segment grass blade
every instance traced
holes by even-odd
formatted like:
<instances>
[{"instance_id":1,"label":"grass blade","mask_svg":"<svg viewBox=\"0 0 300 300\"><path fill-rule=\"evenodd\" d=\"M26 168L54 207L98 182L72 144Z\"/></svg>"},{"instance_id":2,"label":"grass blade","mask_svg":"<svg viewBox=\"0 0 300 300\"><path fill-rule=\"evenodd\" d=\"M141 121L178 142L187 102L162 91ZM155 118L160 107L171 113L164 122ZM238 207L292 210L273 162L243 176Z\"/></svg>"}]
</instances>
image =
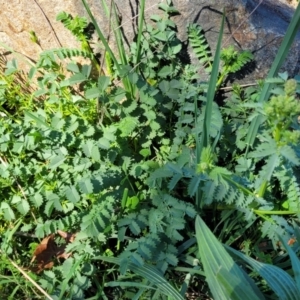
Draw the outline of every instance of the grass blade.
<instances>
[{"instance_id":1,"label":"grass blade","mask_svg":"<svg viewBox=\"0 0 300 300\"><path fill-rule=\"evenodd\" d=\"M294 274L294 278L299 292L298 292L300 295L300 261L296 254L290 246L288 245L287 244L282 237L278 235L279 238L282 244L283 244L289 255L291 260L292 267Z\"/></svg>"},{"instance_id":2,"label":"grass blade","mask_svg":"<svg viewBox=\"0 0 300 300\"><path fill-rule=\"evenodd\" d=\"M115 65L119 72L119 66L116 58L107 42L107 41L98 25L96 20L92 13L86 0L82 0L82 2L87 12L87 13L92 21L92 22L95 27L97 33L100 39L104 46L106 51L107 51L114 62Z\"/></svg>"},{"instance_id":3,"label":"grass blade","mask_svg":"<svg viewBox=\"0 0 300 300\"><path fill-rule=\"evenodd\" d=\"M115 35L117 45L119 54L121 60L121 64L125 67L128 63L127 57L124 45L125 44L122 37L121 26L117 12L117 10L116 5L114 1L112 1L112 7L115 24L113 24L115 28L117 29L113 28L113 31Z\"/></svg>"},{"instance_id":4,"label":"grass blade","mask_svg":"<svg viewBox=\"0 0 300 300\"><path fill-rule=\"evenodd\" d=\"M122 75L122 71L121 66L125 67L127 64L127 60L124 46L122 36L121 30L118 26L118 29L114 32L116 32L116 39L120 57L121 59L122 64L120 65L117 60L107 41L107 40L99 27L95 18L92 13L86 0L82 0L82 2L92 22L95 27L97 33L107 52L112 60L116 68L119 75ZM121 76L123 84L127 92L132 96L134 95L134 90L126 75L125 76ZM115 3L113 3L113 7L116 20L117 20L116 10L115 5Z\"/></svg>"},{"instance_id":5,"label":"grass blade","mask_svg":"<svg viewBox=\"0 0 300 300\"><path fill-rule=\"evenodd\" d=\"M225 16L223 13L222 21L219 34L217 46L215 54L212 68L212 72L210 78L207 94L207 99L205 111L204 122L204 127L201 139L200 149L196 150L199 151L199 160L197 163L201 162L200 161L200 157L202 150L203 147L206 147L210 145L209 138L210 140L210 133L213 101L214 101L215 96L216 86L218 78L219 70L220 58L221 48L221 44L223 35Z\"/></svg>"},{"instance_id":6,"label":"grass blade","mask_svg":"<svg viewBox=\"0 0 300 300\"><path fill-rule=\"evenodd\" d=\"M113 29L115 36L116 41L119 55L121 61L121 65L122 67L126 67L128 65L128 61L126 51L124 46L125 44L123 37L122 31L121 30L121 26L118 15L116 5L114 1L112 1L112 5L113 14L115 22ZM119 72L119 76L120 74L122 78L123 77L122 81L127 92L129 92L131 96L134 96L134 89L128 78L126 72L124 76L123 74L122 70L120 70L122 73Z\"/></svg>"},{"instance_id":7,"label":"grass blade","mask_svg":"<svg viewBox=\"0 0 300 300\"><path fill-rule=\"evenodd\" d=\"M294 300L299 299L299 293L295 282L288 273L275 266L259 262L251 258L240 252L235 250L228 246L225 246L226 249L233 254L243 260L248 264L264 278L272 290L275 292L279 299L289 299Z\"/></svg>"},{"instance_id":8,"label":"grass blade","mask_svg":"<svg viewBox=\"0 0 300 300\"><path fill-rule=\"evenodd\" d=\"M150 265L146 264L142 266L138 266L130 262L128 264L128 269L141 276L149 281L158 288L159 288L161 292L170 297L174 300L182 300L184 299L180 294L163 276L156 268ZM94 258L94 260L101 260L112 263L120 265L121 263L121 259L112 257L99 256Z\"/></svg>"},{"instance_id":9,"label":"grass blade","mask_svg":"<svg viewBox=\"0 0 300 300\"><path fill-rule=\"evenodd\" d=\"M225 18L225 14L223 14L219 35L218 40L216 51L214 57L211 75L210 77L208 89L207 94L207 99L206 103L204 121L203 125L203 129L200 142L198 136L196 136L196 160L198 165L200 163L201 153L204 147L210 146L210 135L211 123L213 104L218 79L220 59L221 45L223 34ZM201 192L199 187L196 192L196 205L199 209L201 206ZM195 100L195 115L197 115L198 106L197 104L197 100ZM195 117L195 126L196 128L198 120Z\"/></svg>"},{"instance_id":10,"label":"grass blade","mask_svg":"<svg viewBox=\"0 0 300 300\"><path fill-rule=\"evenodd\" d=\"M214 299L264 299L264 297L252 280L234 261L214 235L199 216L196 217L196 237L198 245L199 253L203 266L204 271L206 275L206 281L207 281Z\"/></svg>"},{"instance_id":11,"label":"grass blade","mask_svg":"<svg viewBox=\"0 0 300 300\"><path fill-rule=\"evenodd\" d=\"M141 48L141 43L143 28L144 19L145 5L145 0L141 0L140 3L140 10L138 24L137 44L137 47L135 57L135 64L137 64L140 62Z\"/></svg>"}]
</instances>

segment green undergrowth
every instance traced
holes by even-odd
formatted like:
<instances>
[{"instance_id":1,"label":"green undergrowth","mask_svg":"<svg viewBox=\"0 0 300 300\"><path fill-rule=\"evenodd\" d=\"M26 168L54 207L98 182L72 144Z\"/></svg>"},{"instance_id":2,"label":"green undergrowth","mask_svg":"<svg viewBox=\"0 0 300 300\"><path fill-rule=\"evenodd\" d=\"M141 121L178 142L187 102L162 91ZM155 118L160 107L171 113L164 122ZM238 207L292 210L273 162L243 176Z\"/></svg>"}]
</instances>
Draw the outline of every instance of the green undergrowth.
<instances>
[{"instance_id":1,"label":"green undergrowth","mask_svg":"<svg viewBox=\"0 0 300 300\"><path fill-rule=\"evenodd\" d=\"M198 62L183 62L184 44L177 36L176 26L171 17L178 12L169 0L158 5L162 14L151 16L152 24L145 23L143 15L145 2L141 0L137 35L129 50L125 50L121 29L116 29L117 53L113 53L86 2L82 1L92 22L88 23L87 19L62 12L56 17L81 43L81 49L60 48L44 51L27 74L20 73L16 60L8 62L0 77L0 177L1 195L0 214L1 254L3 258L0 267L0 293L8 298L53 299L183 299L194 294L200 299L242 299L241 277L247 280L248 299L280 296L280 288L274 288L274 279L259 271L261 266L276 272L290 283L292 294L300 290L298 277L290 278L296 268L297 243L300 188L299 182L300 148L299 114L299 77L290 78L287 73L276 73L248 89L234 84L228 97L223 97L221 91L228 75L242 71L254 57L249 51L238 52L233 46L220 49L224 20L221 26L218 47L213 55L201 26L191 23L187 28L188 41ZM121 24L115 3L110 6L102 0L103 10L114 28ZM97 35L103 47L102 57L95 52L92 42L91 27ZM33 281L27 281L9 261L14 261ZM78 63L77 57L86 59L87 63ZM256 136L249 142L249 132ZM237 260L239 254L245 263ZM290 256L282 250L284 245ZM268 97L261 100L262 93ZM226 244L227 253L221 243ZM262 265L255 264L257 258Z\"/></svg>"}]
</instances>

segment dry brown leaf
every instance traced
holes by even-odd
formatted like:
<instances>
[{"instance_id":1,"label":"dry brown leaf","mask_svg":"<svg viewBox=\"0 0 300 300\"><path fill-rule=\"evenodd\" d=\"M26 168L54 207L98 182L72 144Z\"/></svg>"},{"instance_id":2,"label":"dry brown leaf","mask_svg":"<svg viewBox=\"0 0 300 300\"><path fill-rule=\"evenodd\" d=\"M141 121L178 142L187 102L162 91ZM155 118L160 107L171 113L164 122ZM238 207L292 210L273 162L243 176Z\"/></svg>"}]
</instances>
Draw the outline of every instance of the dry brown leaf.
<instances>
[{"instance_id":1,"label":"dry brown leaf","mask_svg":"<svg viewBox=\"0 0 300 300\"><path fill-rule=\"evenodd\" d=\"M33 259L32 257L31 263L36 262L36 267L33 268L34 271L38 273L45 269L49 269L53 267L53 263L52 259L56 252L57 247L54 241L54 234L51 234L43 239L39 245L38 245L33 254Z\"/></svg>"},{"instance_id":2,"label":"dry brown leaf","mask_svg":"<svg viewBox=\"0 0 300 300\"><path fill-rule=\"evenodd\" d=\"M66 245L57 246L54 240L55 235L51 234L43 239L39 245L38 245L33 254L33 259L32 257L31 264L34 262L37 264L31 268L32 271L38 273L46 269L51 269L53 266L55 257L56 259L61 258L66 259L72 255L72 253L66 253L65 251ZM57 232L61 237L65 239L67 244L73 242L77 234L73 234L59 230Z\"/></svg>"},{"instance_id":3,"label":"dry brown leaf","mask_svg":"<svg viewBox=\"0 0 300 300\"><path fill-rule=\"evenodd\" d=\"M69 233L59 230L58 229L57 233L68 242L72 243L75 240L76 234L73 234Z\"/></svg>"}]
</instances>

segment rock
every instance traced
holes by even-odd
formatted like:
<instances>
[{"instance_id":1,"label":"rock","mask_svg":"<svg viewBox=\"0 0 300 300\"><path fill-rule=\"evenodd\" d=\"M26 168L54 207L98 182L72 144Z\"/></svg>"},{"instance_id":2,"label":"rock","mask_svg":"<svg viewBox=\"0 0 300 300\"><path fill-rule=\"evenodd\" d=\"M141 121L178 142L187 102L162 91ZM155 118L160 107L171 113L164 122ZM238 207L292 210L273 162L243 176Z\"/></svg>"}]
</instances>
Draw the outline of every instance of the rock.
<instances>
[{"instance_id":1,"label":"rock","mask_svg":"<svg viewBox=\"0 0 300 300\"><path fill-rule=\"evenodd\" d=\"M179 39L186 40L186 28L188 23L197 22L203 29L211 47L215 48L221 20L223 7L226 13L226 26L223 40L223 44L227 46L233 44L241 50L248 49L255 54L256 63L242 82L248 82L255 79L262 78L267 74L283 38L293 13L293 8L287 5L280 0L265 0L258 6L260 0L216 0L212 1L188 0L173 0L174 5L181 14L173 17L178 27ZM78 47L77 41L63 26L60 22L56 21L56 15L61 11L65 11L73 15L87 16L81 0L54 0L50 1L42 0L25 1L21 0L0 0L1 7L0 16L1 20L0 27L0 42L5 43L16 51L36 61L39 53L43 50L60 47ZM123 31L126 35L127 46L135 35L137 21L135 17L139 10L136 5L137 1L129 0L114 0L122 17ZM299 47L300 43L300 35L299 33L282 70L287 70L291 76L299 73L300 63ZM100 1L90 0L88 2L92 11L105 35L108 36L110 28L108 18L105 14ZM159 12L157 8L158 0L146 1L146 17ZM30 30L35 32L40 42L40 46L30 41ZM110 46L116 51L112 33L110 33ZM1 48L2 53L7 52L6 49ZM192 62L196 59L191 55ZM109 7L110 0L107 1Z\"/></svg>"},{"instance_id":2,"label":"rock","mask_svg":"<svg viewBox=\"0 0 300 300\"><path fill-rule=\"evenodd\" d=\"M184 1L177 0L173 2L180 12L181 16L175 18L182 39L186 39L186 35L184 30L187 23L191 22L195 22L201 25L209 42L213 49L215 49L219 32L219 27L221 22L223 7L226 14L226 23L224 31L223 46L235 45L237 49L244 50L249 50L255 55L255 63L251 67L251 73L240 82L244 83L252 81L256 79L264 78L267 74L273 62L291 19L293 15L294 9L279 1L273 0L264 0L260 5L258 0L216 0L211 4L206 4L207 1L190 0ZM298 74L300 69L300 31L289 53L288 58L280 71L287 71L291 75Z\"/></svg>"}]
</instances>

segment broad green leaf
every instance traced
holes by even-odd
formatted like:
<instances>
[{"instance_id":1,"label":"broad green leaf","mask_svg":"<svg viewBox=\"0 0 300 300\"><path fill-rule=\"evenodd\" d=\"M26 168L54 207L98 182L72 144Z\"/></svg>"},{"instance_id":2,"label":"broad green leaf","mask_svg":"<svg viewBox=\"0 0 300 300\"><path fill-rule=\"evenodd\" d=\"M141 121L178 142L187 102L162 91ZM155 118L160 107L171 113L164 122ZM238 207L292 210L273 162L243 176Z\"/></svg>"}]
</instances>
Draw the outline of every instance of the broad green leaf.
<instances>
[{"instance_id":1,"label":"broad green leaf","mask_svg":"<svg viewBox=\"0 0 300 300\"><path fill-rule=\"evenodd\" d=\"M168 162L165 167L167 169L171 171L176 174L182 174L182 170L178 165L174 163Z\"/></svg>"},{"instance_id":2,"label":"broad green leaf","mask_svg":"<svg viewBox=\"0 0 300 300\"><path fill-rule=\"evenodd\" d=\"M91 99L99 97L101 94L99 90L100 89L96 87L92 87L94 88L91 88L85 91L85 98L87 99Z\"/></svg>"},{"instance_id":3,"label":"broad green leaf","mask_svg":"<svg viewBox=\"0 0 300 300\"><path fill-rule=\"evenodd\" d=\"M171 46L170 49L172 51L171 56L172 54L174 55L180 52L182 48L182 46L181 42L178 41L178 42L175 41L171 43L170 46Z\"/></svg>"},{"instance_id":4,"label":"broad green leaf","mask_svg":"<svg viewBox=\"0 0 300 300\"><path fill-rule=\"evenodd\" d=\"M69 274L74 264L74 258L72 257L70 257L64 261L62 265L62 270L64 274Z\"/></svg>"},{"instance_id":5,"label":"broad green leaf","mask_svg":"<svg viewBox=\"0 0 300 300\"><path fill-rule=\"evenodd\" d=\"M37 68L35 67L31 67L28 74L28 78L31 80L35 75L37 71Z\"/></svg>"},{"instance_id":6,"label":"broad green leaf","mask_svg":"<svg viewBox=\"0 0 300 300\"><path fill-rule=\"evenodd\" d=\"M16 59L12 59L12 60L7 62L5 70L5 73L3 73L7 76L10 75L18 70L17 60Z\"/></svg>"},{"instance_id":7,"label":"broad green leaf","mask_svg":"<svg viewBox=\"0 0 300 300\"><path fill-rule=\"evenodd\" d=\"M47 201L45 205L45 207L44 211L47 216L50 217L54 208L54 203L51 201Z\"/></svg>"},{"instance_id":8,"label":"broad green leaf","mask_svg":"<svg viewBox=\"0 0 300 300\"><path fill-rule=\"evenodd\" d=\"M128 116L121 120L119 124L119 129L121 132L121 137L126 137L130 135L138 125L139 124L138 119L139 118L135 118Z\"/></svg>"},{"instance_id":9,"label":"broad green leaf","mask_svg":"<svg viewBox=\"0 0 300 300\"><path fill-rule=\"evenodd\" d=\"M71 84L69 80L70 79L65 79L67 80L63 80L60 82L60 86L61 88L66 87L71 85Z\"/></svg>"},{"instance_id":10,"label":"broad green leaf","mask_svg":"<svg viewBox=\"0 0 300 300\"><path fill-rule=\"evenodd\" d=\"M93 186L90 179L85 179L79 182L79 186L81 190L84 194L89 194L93 193Z\"/></svg>"},{"instance_id":11,"label":"broad green leaf","mask_svg":"<svg viewBox=\"0 0 300 300\"><path fill-rule=\"evenodd\" d=\"M37 238L43 238L45 235L44 228L43 224L37 224L35 231L35 234Z\"/></svg>"},{"instance_id":12,"label":"broad green leaf","mask_svg":"<svg viewBox=\"0 0 300 300\"><path fill-rule=\"evenodd\" d=\"M206 275L206 281L207 281L214 299L257 299L264 299L264 297L252 280L233 260L231 257L199 216L196 216L196 237L198 245L199 253L203 266L204 271ZM232 291L235 291L241 288L243 289L243 293L234 295ZM226 272L226 282L224 279L224 275ZM224 270L221 274L220 269Z\"/></svg>"},{"instance_id":13,"label":"broad green leaf","mask_svg":"<svg viewBox=\"0 0 300 300\"><path fill-rule=\"evenodd\" d=\"M88 140L82 147L82 149L85 155L90 158L92 155L92 150L94 146L94 142L92 140Z\"/></svg>"},{"instance_id":14,"label":"broad green leaf","mask_svg":"<svg viewBox=\"0 0 300 300\"><path fill-rule=\"evenodd\" d=\"M63 208L60 201L60 197L56 194L52 193L50 193L46 195L47 199L48 202L53 204L53 206L56 210L61 211L63 211Z\"/></svg>"},{"instance_id":15,"label":"broad green leaf","mask_svg":"<svg viewBox=\"0 0 300 300\"><path fill-rule=\"evenodd\" d=\"M97 237L102 229L97 219L97 217L92 214L87 214L89 215L85 215L82 219L82 221L80 225L81 230L87 232L89 236L93 237Z\"/></svg>"},{"instance_id":16,"label":"broad green leaf","mask_svg":"<svg viewBox=\"0 0 300 300\"><path fill-rule=\"evenodd\" d=\"M62 114L60 112L55 114L51 121L51 126L53 129L60 130L62 129L65 123L65 119L64 121Z\"/></svg>"},{"instance_id":17,"label":"broad green leaf","mask_svg":"<svg viewBox=\"0 0 300 300\"><path fill-rule=\"evenodd\" d=\"M45 122L40 116L36 116L35 114L28 111L25 111L24 113L25 117L26 117L35 121L37 125L41 125L47 128L50 128L50 126L46 123Z\"/></svg>"},{"instance_id":18,"label":"broad green leaf","mask_svg":"<svg viewBox=\"0 0 300 300\"><path fill-rule=\"evenodd\" d=\"M70 77L69 80L70 85L72 85L80 83L86 80L87 79L83 74L79 73L77 74L75 74Z\"/></svg>"},{"instance_id":19,"label":"broad green leaf","mask_svg":"<svg viewBox=\"0 0 300 300\"><path fill-rule=\"evenodd\" d=\"M280 150L280 154L284 156L288 161L297 166L300 164L299 158L298 156L292 147L288 145L284 145Z\"/></svg>"},{"instance_id":20,"label":"broad green leaf","mask_svg":"<svg viewBox=\"0 0 300 300\"><path fill-rule=\"evenodd\" d=\"M84 135L88 137L89 137L93 136L95 132L95 128L92 126L88 126L87 130L84 132Z\"/></svg>"},{"instance_id":21,"label":"broad green leaf","mask_svg":"<svg viewBox=\"0 0 300 300\"><path fill-rule=\"evenodd\" d=\"M160 3L159 6L159 8L163 10L168 13L179 13L177 9L169 4L170 3L165 4L167 3Z\"/></svg>"},{"instance_id":22,"label":"broad green leaf","mask_svg":"<svg viewBox=\"0 0 300 300\"><path fill-rule=\"evenodd\" d=\"M60 154L55 156L50 160L49 167L49 168L54 169L61 165L65 161L66 157Z\"/></svg>"},{"instance_id":23,"label":"broad green leaf","mask_svg":"<svg viewBox=\"0 0 300 300\"><path fill-rule=\"evenodd\" d=\"M73 132L78 128L79 124L77 121L72 122L69 126L67 126L66 130L68 133L72 133Z\"/></svg>"},{"instance_id":24,"label":"broad green leaf","mask_svg":"<svg viewBox=\"0 0 300 300\"><path fill-rule=\"evenodd\" d=\"M68 63L67 66L67 70L68 70L75 73L79 73L80 71L78 64L71 62L72 63Z\"/></svg>"},{"instance_id":25,"label":"broad green leaf","mask_svg":"<svg viewBox=\"0 0 300 300\"><path fill-rule=\"evenodd\" d=\"M259 262L232 248L228 246L224 246L227 250L236 256L240 258L250 265L256 272L265 279L271 289L275 292L279 299L284 299L295 300L299 299L299 292L295 283L295 282L287 272L275 266Z\"/></svg>"},{"instance_id":26,"label":"broad green leaf","mask_svg":"<svg viewBox=\"0 0 300 300\"><path fill-rule=\"evenodd\" d=\"M20 141L16 141L13 145L12 151L19 154L22 152L24 144L24 142Z\"/></svg>"},{"instance_id":27,"label":"broad green leaf","mask_svg":"<svg viewBox=\"0 0 300 300\"><path fill-rule=\"evenodd\" d=\"M80 196L77 190L74 186L71 186L66 189L65 194L67 198L70 202L75 203L79 201L80 200Z\"/></svg>"},{"instance_id":28,"label":"broad green leaf","mask_svg":"<svg viewBox=\"0 0 300 300\"><path fill-rule=\"evenodd\" d=\"M27 232L31 230L32 230L33 226L33 224L26 224L22 226L21 229L22 232Z\"/></svg>"},{"instance_id":29,"label":"broad green leaf","mask_svg":"<svg viewBox=\"0 0 300 300\"><path fill-rule=\"evenodd\" d=\"M167 96L172 99L177 99L179 94L179 90L178 89L170 88L166 93Z\"/></svg>"},{"instance_id":30,"label":"broad green leaf","mask_svg":"<svg viewBox=\"0 0 300 300\"><path fill-rule=\"evenodd\" d=\"M86 65L86 64L82 66L82 70L81 71L82 75L86 77L87 78L89 77L92 69L92 65Z\"/></svg>"},{"instance_id":31,"label":"broad green leaf","mask_svg":"<svg viewBox=\"0 0 300 300\"><path fill-rule=\"evenodd\" d=\"M139 155L140 154L145 158L147 158L150 154L151 156L151 150L149 149L143 149L139 151Z\"/></svg>"},{"instance_id":32,"label":"broad green leaf","mask_svg":"<svg viewBox=\"0 0 300 300\"><path fill-rule=\"evenodd\" d=\"M108 139L107 141L107 139L103 137L99 139L98 144L99 147L106 150L110 148L110 143Z\"/></svg>"},{"instance_id":33,"label":"broad green leaf","mask_svg":"<svg viewBox=\"0 0 300 300\"><path fill-rule=\"evenodd\" d=\"M22 198L18 195L14 195L12 198L11 203L13 204L17 204L22 201Z\"/></svg>"},{"instance_id":34,"label":"broad green leaf","mask_svg":"<svg viewBox=\"0 0 300 300\"><path fill-rule=\"evenodd\" d=\"M9 204L5 202L2 202L1 204L0 211L1 209L4 214L4 218L8 221L11 221L15 219L15 215Z\"/></svg>"},{"instance_id":35,"label":"broad green leaf","mask_svg":"<svg viewBox=\"0 0 300 300\"><path fill-rule=\"evenodd\" d=\"M98 87L99 89L103 94L110 84L110 78L107 76L100 76L98 79Z\"/></svg>"},{"instance_id":36,"label":"broad green leaf","mask_svg":"<svg viewBox=\"0 0 300 300\"><path fill-rule=\"evenodd\" d=\"M91 157L94 161L99 162L100 160L100 153L99 149L95 144L92 149L91 156Z\"/></svg>"},{"instance_id":37,"label":"broad green leaf","mask_svg":"<svg viewBox=\"0 0 300 300\"><path fill-rule=\"evenodd\" d=\"M132 72L128 74L128 77L129 79L132 84L136 84L137 83L139 79L139 75L137 73L133 72Z\"/></svg>"},{"instance_id":38,"label":"broad green leaf","mask_svg":"<svg viewBox=\"0 0 300 300\"><path fill-rule=\"evenodd\" d=\"M96 178L98 177L95 177L91 179L91 181L93 188L93 193L95 194L101 192L103 189L101 182L102 184L102 178L100 177ZM110 218L110 217L111 216L107 217Z\"/></svg>"},{"instance_id":39,"label":"broad green leaf","mask_svg":"<svg viewBox=\"0 0 300 300\"><path fill-rule=\"evenodd\" d=\"M28 201L26 199L22 199L17 205L17 207L16 205L18 211L23 215L27 214L29 212L30 208Z\"/></svg>"},{"instance_id":40,"label":"broad green leaf","mask_svg":"<svg viewBox=\"0 0 300 300\"><path fill-rule=\"evenodd\" d=\"M34 206L38 208L39 207L41 206L43 202L43 198L41 194L39 193L35 193L34 195L30 197L30 200Z\"/></svg>"},{"instance_id":41,"label":"broad green leaf","mask_svg":"<svg viewBox=\"0 0 300 300\"><path fill-rule=\"evenodd\" d=\"M196 193L198 189L201 182L205 180L205 178L204 176L200 174L201 175L197 175L193 176L193 177L190 181L189 185L188 186L188 193L190 196L194 196Z\"/></svg>"},{"instance_id":42,"label":"broad green leaf","mask_svg":"<svg viewBox=\"0 0 300 300\"><path fill-rule=\"evenodd\" d=\"M110 96L114 98L112 99L116 102L120 102L126 100L126 91L122 88L119 87L111 93Z\"/></svg>"},{"instance_id":43,"label":"broad green leaf","mask_svg":"<svg viewBox=\"0 0 300 300\"><path fill-rule=\"evenodd\" d=\"M171 75L172 71L172 66L164 66L158 73L157 75L163 78L165 78L170 75Z\"/></svg>"},{"instance_id":44,"label":"broad green leaf","mask_svg":"<svg viewBox=\"0 0 300 300\"><path fill-rule=\"evenodd\" d=\"M168 92L170 88L170 84L169 81L164 80L159 83L159 87L163 93L167 93Z\"/></svg>"}]
</instances>

